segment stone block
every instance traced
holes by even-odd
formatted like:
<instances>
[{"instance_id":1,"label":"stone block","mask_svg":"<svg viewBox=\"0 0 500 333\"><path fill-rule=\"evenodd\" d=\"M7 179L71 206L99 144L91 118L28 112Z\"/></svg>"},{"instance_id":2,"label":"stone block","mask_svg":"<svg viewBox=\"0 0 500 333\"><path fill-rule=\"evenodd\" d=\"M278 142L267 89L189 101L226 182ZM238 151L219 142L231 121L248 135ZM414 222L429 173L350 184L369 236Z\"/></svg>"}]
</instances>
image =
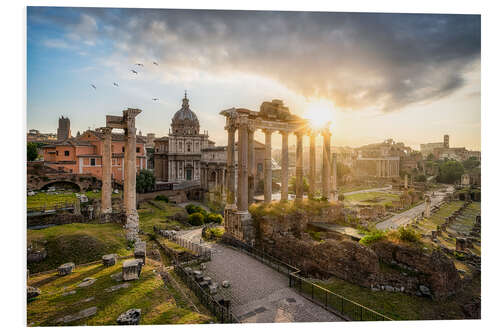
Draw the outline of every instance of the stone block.
<instances>
[{"instance_id":1,"label":"stone block","mask_svg":"<svg viewBox=\"0 0 500 333\"><path fill-rule=\"evenodd\" d=\"M138 241L135 243L134 250L134 258L142 260L142 263L145 264L146 262L146 242L142 241Z\"/></svg>"},{"instance_id":2,"label":"stone block","mask_svg":"<svg viewBox=\"0 0 500 333\"><path fill-rule=\"evenodd\" d=\"M208 277L204 277L203 280L204 281L208 282L210 285L212 283L212 279L211 278L207 276Z\"/></svg>"},{"instance_id":3,"label":"stone block","mask_svg":"<svg viewBox=\"0 0 500 333\"><path fill-rule=\"evenodd\" d=\"M457 236L456 241L456 251L464 251L466 247L466 240L463 238L458 238Z\"/></svg>"},{"instance_id":4,"label":"stone block","mask_svg":"<svg viewBox=\"0 0 500 333\"><path fill-rule=\"evenodd\" d=\"M228 280L224 280L223 282L222 280L222 287L225 288L229 288L230 286L230 282Z\"/></svg>"},{"instance_id":5,"label":"stone block","mask_svg":"<svg viewBox=\"0 0 500 333\"><path fill-rule=\"evenodd\" d=\"M41 294L41 290L37 288L30 286L28 286L27 289L27 300L29 300L33 299L37 297Z\"/></svg>"},{"instance_id":6,"label":"stone block","mask_svg":"<svg viewBox=\"0 0 500 333\"><path fill-rule=\"evenodd\" d=\"M58 268L58 275L63 276L70 274L74 270L75 266L75 264L71 262L60 265Z\"/></svg>"},{"instance_id":7,"label":"stone block","mask_svg":"<svg viewBox=\"0 0 500 333\"><path fill-rule=\"evenodd\" d=\"M122 265L122 277L123 281L137 280L139 278L142 267L142 259L130 259L125 261L124 261Z\"/></svg>"},{"instance_id":8,"label":"stone block","mask_svg":"<svg viewBox=\"0 0 500 333\"><path fill-rule=\"evenodd\" d=\"M206 281L203 281L199 282L199 285L203 288L207 288L209 285L210 284Z\"/></svg>"},{"instance_id":9,"label":"stone block","mask_svg":"<svg viewBox=\"0 0 500 333\"><path fill-rule=\"evenodd\" d=\"M117 319L117 323L120 325L138 325L140 320L141 313L141 309L130 309L120 315Z\"/></svg>"},{"instance_id":10,"label":"stone block","mask_svg":"<svg viewBox=\"0 0 500 333\"><path fill-rule=\"evenodd\" d=\"M210 285L209 288L209 292L212 296L213 295L217 293L217 285Z\"/></svg>"},{"instance_id":11,"label":"stone block","mask_svg":"<svg viewBox=\"0 0 500 333\"><path fill-rule=\"evenodd\" d=\"M102 256L102 262L104 266L113 266L116 264L117 258L117 254L108 254Z\"/></svg>"},{"instance_id":12,"label":"stone block","mask_svg":"<svg viewBox=\"0 0 500 333\"><path fill-rule=\"evenodd\" d=\"M80 284L79 283L77 287L86 287L92 285L96 280L95 278L91 278L90 277L83 279L83 280Z\"/></svg>"}]
</instances>

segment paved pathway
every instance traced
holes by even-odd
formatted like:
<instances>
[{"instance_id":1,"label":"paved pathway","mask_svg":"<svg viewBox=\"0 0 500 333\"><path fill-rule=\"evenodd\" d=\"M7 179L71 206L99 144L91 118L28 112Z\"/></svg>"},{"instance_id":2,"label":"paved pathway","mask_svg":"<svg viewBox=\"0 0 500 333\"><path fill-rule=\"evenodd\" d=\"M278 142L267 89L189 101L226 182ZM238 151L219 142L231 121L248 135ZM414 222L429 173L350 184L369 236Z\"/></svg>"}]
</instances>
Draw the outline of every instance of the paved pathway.
<instances>
[{"instance_id":1,"label":"paved pathway","mask_svg":"<svg viewBox=\"0 0 500 333\"><path fill-rule=\"evenodd\" d=\"M349 192L343 193L345 195L349 195L361 193L365 193L383 191L392 190L392 185L389 186L380 188L374 188L362 190L353 191Z\"/></svg>"},{"instance_id":2,"label":"paved pathway","mask_svg":"<svg viewBox=\"0 0 500 333\"><path fill-rule=\"evenodd\" d=\"M243 322L271 323L276 322L322 322L341 321L341 319L330 312L304 298L294 290L288 287L288 278L262 263L241 252L219 244L206 244L212 248L212 260L207 263L207 275L220 284L224 280L230 281L231 285L229 292L232 302L231 308L234 314ZM200 242L201 228L180 233L180 236L195 242Z\"/></svg>"},{"instance_id":3,"label":"paved pathway","mask_svg":"<svg viewBox=\"0 0 500 333\"><path fill-rule=\"evenodd\" d=\"M422 213L425 209L425 203L423 203L399 214L397 214L386 220L377 224L376 228L380 230L391 229L395 229L401 226L407 225L416 217ZM435 192L435 196L431 197L431 207L436 205L440 202L444 200L446 194L453 191L453 187L450 186L446 188L446 192Z\"/></svg>"}]
</instances>

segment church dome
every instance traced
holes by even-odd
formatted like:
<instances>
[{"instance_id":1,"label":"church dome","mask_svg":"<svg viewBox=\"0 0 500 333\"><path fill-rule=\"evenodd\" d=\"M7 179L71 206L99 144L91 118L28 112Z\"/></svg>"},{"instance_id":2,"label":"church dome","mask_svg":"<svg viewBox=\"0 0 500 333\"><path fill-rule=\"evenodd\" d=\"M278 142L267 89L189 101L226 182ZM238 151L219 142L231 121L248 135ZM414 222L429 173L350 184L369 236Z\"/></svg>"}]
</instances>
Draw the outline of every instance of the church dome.
<instances>
[{"instance_id":1,"label":"church dome","mask_svg":"<svg viewBox=\"0 0 500 333\"><path fill-rule=\"evenodd\" d=\"M189 107L189 98L188 100L186 92L182 101L182 105L181 109L177 111L174 115L172 119L172 130L174 135L195 135L199 133L199 123L198 119L196 115Z\"/></svg>"}]
</instances>

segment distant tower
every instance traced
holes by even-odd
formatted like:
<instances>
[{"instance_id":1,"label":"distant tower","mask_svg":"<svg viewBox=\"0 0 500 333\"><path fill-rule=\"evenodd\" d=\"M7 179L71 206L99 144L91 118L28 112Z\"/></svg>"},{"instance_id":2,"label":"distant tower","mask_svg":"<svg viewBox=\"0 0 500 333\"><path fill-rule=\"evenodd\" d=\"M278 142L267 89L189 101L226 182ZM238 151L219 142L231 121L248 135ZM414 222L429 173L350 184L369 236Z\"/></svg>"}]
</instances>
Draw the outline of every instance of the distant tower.
<instances>
[{"instance_id":1,"label":"distant tower","mask_svg":"<svg viewBox=\"0 0 500 333\"><path fill-rule=\"evenodd\" d=\"M59 141L63 141L71 137L70 124L70 119L63 116L62 115L60 119L59 117L59 121L57 133L57 140Z\"/></svg>"},{"instance_id":2,"label":"distant tower","mask_svg":"<svg viewBox=\"0 0 500 333\"><path fill-rule=\"evenodd\" d=\"M449 135L445 134L447 135L444 135L444 146L445 148L449 148Z\"/></svg>"}]
</instances>

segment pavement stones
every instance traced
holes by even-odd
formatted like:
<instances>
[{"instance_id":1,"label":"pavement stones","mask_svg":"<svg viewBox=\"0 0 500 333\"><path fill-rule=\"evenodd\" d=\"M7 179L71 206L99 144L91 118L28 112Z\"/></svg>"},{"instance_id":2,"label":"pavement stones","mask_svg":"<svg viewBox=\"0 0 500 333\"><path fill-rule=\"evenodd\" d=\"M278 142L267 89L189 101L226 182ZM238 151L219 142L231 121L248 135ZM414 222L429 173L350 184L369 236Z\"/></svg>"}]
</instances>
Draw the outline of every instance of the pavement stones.
<instances>
[{"instance_id":1,"label":"pavement stones","mask_svg":"<svg viewBox=\"0 0 500 333\"><path fill-rule=\"evenodd\" d=\"M85 278L81 283L76 286L78 287L86 287L92 285L96 280L95 278L91 278L87 277L89 278Z\"/></svg>"},{"instance_id":2,"label":"pavement stones","mask_svg":"<svg viewBox=\"0 0 500 333\"><path fill-rule=\"evenodd\" d=\"M31 287L33 286L28 286L27 289L27 299L29 300L33 299L37 297L41 294L41 290L39 288Z\"/></svg>"},{"instance_id":3,"label":"pavement stones","mask_svg":"<svg viewBox=\"0 0 500 333\"><path fill-rule=\"evenodd\" d=\"M113 292L120 289L125 288L127 288L131 285L128 283L124 283L122 284L121 284L109 287L109 288L104 289L104 291L109 292Z\"/></svg>"},{"instance_id":4,"label":"pavement stones","mask_svg":"<svg viewBox=\"0 0 500 333\"><path fill-rule=\"evenodd\" d=\"M97 307L94 306L86 309L82 310L75 314L67 315L63 317L56 320L55 323L67 323L82 319L87 318L96 314L97 312Z\"/></svg>"}]
</instances>

